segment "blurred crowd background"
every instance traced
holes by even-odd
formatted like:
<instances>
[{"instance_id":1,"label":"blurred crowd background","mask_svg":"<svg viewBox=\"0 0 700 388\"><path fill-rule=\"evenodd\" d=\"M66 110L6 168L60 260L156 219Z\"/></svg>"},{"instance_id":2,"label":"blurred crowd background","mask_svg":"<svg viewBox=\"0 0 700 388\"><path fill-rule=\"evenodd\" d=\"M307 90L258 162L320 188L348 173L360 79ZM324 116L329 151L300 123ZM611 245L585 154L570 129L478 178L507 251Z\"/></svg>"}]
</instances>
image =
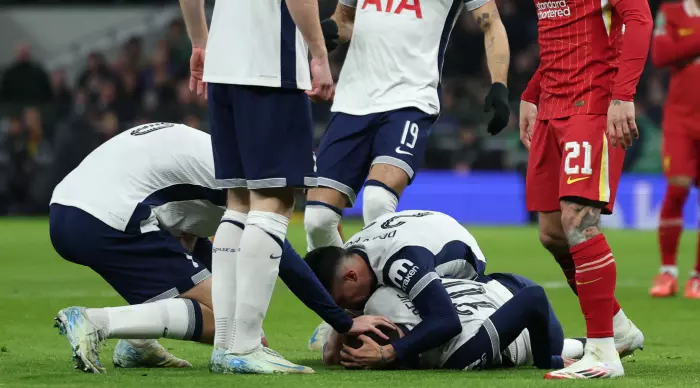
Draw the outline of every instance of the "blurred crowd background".
<instances>
[{"instance_id":1,"label":"blurred crowd background","mask_svg":"<svg viewBox=\"0 0 700 388\"><path fill-rule=\"evenodd\" d=\"M191 48L182 19L174 19L157 37L133 35L115 50L90 52L74 76L69 78L69 69L59 68L48 70L45 65L33 59L31 46L18 43L13 61L0 65L0 214L36 214L45 212L53 187L93 149L116 134L137 124L156 121L180 122L208 132L206 102L188 91L188 71ZM424 165L425 169L452 169L466 173L476 170L512 170L524 172L528 155L520 143L517 129L519 97L538 64L537 21L532 0L497 0L509 36L512 55L509 82L513 112L508 130L494 138L485 133L485 124L489 116L483 112L483 99L488 91L490 80L486 66L482 35L469 13L463 13L452 34L443 71L443 109L440 119L434 128ZM637 100L638 123L643 135L628 154L627 171L660 172L660 115L664 100L667 74L648 65L638 89ZM329 118L329 104L314 105L317 137L322 135ZM347 49L342 46L331 55L332 68L337 78ZM330 15L335 7L336 0L320 0L322 17ZM57 4L58 1L14 1L0 0L0 4ZM100 4L166 3L162 1L105 1ZM658 1L651 1L655 12ZM79 4L96 2L74 1Z\"/></svg>"}]
</instances>

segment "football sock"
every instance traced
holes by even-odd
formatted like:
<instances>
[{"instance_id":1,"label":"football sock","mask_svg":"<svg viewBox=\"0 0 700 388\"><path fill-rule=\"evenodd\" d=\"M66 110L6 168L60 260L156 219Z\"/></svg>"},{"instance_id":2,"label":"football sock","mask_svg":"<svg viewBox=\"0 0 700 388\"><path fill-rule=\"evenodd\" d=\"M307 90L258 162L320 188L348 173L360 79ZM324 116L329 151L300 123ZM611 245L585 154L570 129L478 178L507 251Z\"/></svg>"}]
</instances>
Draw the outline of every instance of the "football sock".
<instances>
[{"instance_id":1,"label":"football sock","mask_svg":"<svg viewBox=\"0 0 700 388\"><path fill-rule=\"evenodd\" d=\"M399 196L397 192L388 186L381 182L376 180L369 180L365 183L363 195L363 220L365 225L367 225L378 217L388 213L392 213L396 211L399 199Z\"/></svg>"},{"instance_id":2,"label":"football sock","mask_svg":"<svg viewBox=\"0 0 700 388\"><path fill-rule=\"evenodd\" d=\"M234 323L235 331L228 345L228 351L234 354L247 354L258 349L261 345L262 324L270 302L279 270L279 265L283 250L283 244L287 230L289 219L276 213L257 211L251 211L246 221L246 227L241 239L237 270L237 284L238 288Z\"/></svg>"},{"instance_id":3,"label":"football sock","mask_svg":"<svg viewBox=\"0 0 700 388\"><path fill-rule=\"evenodd\" d=\"M213 246L212 261L212 301L214 309L215 328L214 343L215 348L227 348L230 339L235 329L233 325L236 307L236 278L237 268L236 264L239 253L239 247L247 216L247 214L231 210L226 210L216 233Z\"/></svg>"},{"instance_id":4,"label":"football sock","mask_svg":"<svg viewBox=\"0 0 700 388\"><path fill-rule=\"evenodd\" d=\"M689 192L689 188L675 185L668 185L662 206L658 231L658 237L662 266L667 268L676 266L678 246L683 229L683 209Z\"/></svg>"},{"instance_id":5,"label":"football sock","mask_svg":"<svg viewBox=\"0 0 700 388\"><path fill-rule=\"evenodd\" d=\"M555 259L560 266L566 278L567 283L574 293L577 294L575 275L576 272L574 262L572 256L570 252L565 253L557 254L552 253Z\"/></svg>"},{"instance_id":6,"label":"football sock","mask_svg":"<svg viewBox=\"0 0 700 388\"><path fill-rule=\"evenodd\" d=\"M564 339L564 344L562 352L562 356L568 358L579 359L583 357L586 339L578 339L574 338L572 339L566 338L568 339Z\"/></svg>"},{"instance_id":7,"label":"football sock","mask_svg":"<svg viewBox=\"0 0 700 388\"><path fill-rule=\"evenodd\" d=\"M203 324L201 307L198 302L181 298L174 298L148 303L134 305L96 309L85 309L88 317L99 329L104 338L143 339L169 338L174 339L198 341L202 333Z\"/></svg>"},{"instance_id":8,"label":"football sock","mask_svg":"<svg viewBox=\"0 0 700 388\"><path fill-rule=\"evenodd\" d=\"M698 232L698 238L696 254L696 262L695 264L693 276L698 276L699 273L700 275L700 232Z\"/></svg>"},{"instance_id":9,"label":"football sock","mask_svg":"<svg viewBox=\"0 0 700 388\"><path fill-rule=\"evenodd\" d=\"M621 308L617 311L613 311L614 315L613 318L613 326L615 334L625 334L630 327L629 320L624 312Z\"/></svg>"},{"instance_id":10,"label":"football sock","mask_svg":"<svg viewBox=\"0 0 700 388\"><path fill-rule=\"evenodd\" d=\"M311 251L317 248L328 246L333 246L340 247L344 244L338 229L342 214L342 210L322 202L316 201L308 201L306 205L304 219L307 241L307 251Z\"/></svg>"},{"instance_id":11,"label":"football sock","mask_svg":"<svg viewBox=\"0 0 700 388\"><path fill-rule=\"evenodd\" d=\"M600 234L584 242L571 247L571 252L576 268L576 278L577 288L580 305L586 321L587 333L587 338L602 338L613 337L613 323L616 277L616 265L613 255L604 235Z\"/></svg>"}]
</instances>

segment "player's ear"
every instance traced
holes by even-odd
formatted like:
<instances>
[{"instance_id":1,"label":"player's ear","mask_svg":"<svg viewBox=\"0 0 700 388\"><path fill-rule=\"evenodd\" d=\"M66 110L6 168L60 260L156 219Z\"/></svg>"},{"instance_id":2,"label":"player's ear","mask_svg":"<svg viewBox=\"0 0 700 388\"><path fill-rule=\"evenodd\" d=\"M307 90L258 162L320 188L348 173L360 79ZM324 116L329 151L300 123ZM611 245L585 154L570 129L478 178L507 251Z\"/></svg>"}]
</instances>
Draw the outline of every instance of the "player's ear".
<instances>
[{"instance_id":1,"label":"player's ear","mask_svg":"<svg viewBox=\"0 0 700 388\"><path fill-rule=\"evenodd\" d=\"M358 281L358 276L356 272L352 270L348 270L344 275L344 281L349 282L347 281L356 282Z\"/></svg>"}]
</instances>

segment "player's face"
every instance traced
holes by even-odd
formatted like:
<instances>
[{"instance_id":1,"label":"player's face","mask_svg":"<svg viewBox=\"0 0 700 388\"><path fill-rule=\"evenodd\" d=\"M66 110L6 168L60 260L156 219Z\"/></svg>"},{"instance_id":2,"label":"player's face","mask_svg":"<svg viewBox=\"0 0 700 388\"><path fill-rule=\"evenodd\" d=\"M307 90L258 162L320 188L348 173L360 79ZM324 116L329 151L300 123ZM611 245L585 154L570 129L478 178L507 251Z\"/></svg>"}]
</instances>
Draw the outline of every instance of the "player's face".
<instances>
[{"instance_id":1,"label":"player's face","mask_svg":"<svg viewBox=\"0 0 700 388\"><path fill-rule=\"evenodd\" d=\"M372 279L369 277L366 278L361 276L356 272L351 270L346 272L343 278L343 281L335 285L332 297L340 307L347 309L361 309L370 297L372 292Z\"/></svg>"}]
</instances>

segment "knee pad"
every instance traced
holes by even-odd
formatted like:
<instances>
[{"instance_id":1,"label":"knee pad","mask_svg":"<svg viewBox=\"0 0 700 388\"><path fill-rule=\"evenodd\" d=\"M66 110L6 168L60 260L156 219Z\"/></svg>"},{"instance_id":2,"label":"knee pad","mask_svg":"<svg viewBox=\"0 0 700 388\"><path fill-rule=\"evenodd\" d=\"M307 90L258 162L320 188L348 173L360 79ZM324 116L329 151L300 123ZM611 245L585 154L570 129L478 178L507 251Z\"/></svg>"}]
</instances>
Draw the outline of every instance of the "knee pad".
<instances>
[{"instance_id":1,"label":"knee pad","mask_svg":"<svg viewBox=\"0 0 700 388\"><path fill-rule=\"evenodd\" d=\"M378 217L388 213L392 213L395 212L398 204L399 197L397 192L381 182L374 180L370 180L365 183L363 195L363 219L366 226L368 224Z\"/></svg>"}]
</instances>

